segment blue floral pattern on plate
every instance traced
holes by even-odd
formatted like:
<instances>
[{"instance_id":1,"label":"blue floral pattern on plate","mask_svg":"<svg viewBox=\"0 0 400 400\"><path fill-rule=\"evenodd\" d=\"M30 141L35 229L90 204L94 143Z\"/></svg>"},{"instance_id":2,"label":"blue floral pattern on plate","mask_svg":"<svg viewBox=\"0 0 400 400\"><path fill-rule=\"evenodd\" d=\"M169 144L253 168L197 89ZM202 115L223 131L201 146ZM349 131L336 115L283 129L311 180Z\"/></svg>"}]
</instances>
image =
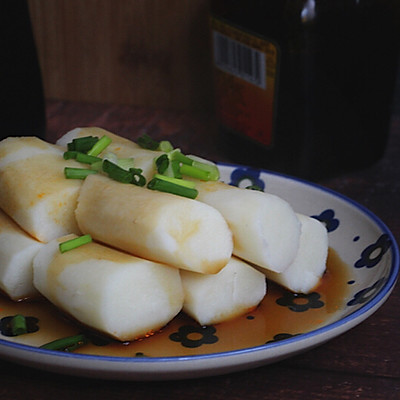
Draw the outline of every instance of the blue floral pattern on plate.
<instances>
[{"instance_id":1,"label":"blue floral pattern on plate","mask_svg":"<svg viewBox=\"0 0 400 400\"><path fill-rule=\"evenodd\" d=\"M265 182L260 177L261 170L248 167L241 168L237 168L232 171L230 178L229 184L234 186L243 187L256 187L260 189L258 190L264 191L265 187ZM243 182L248 183L243 186Z\"/></svg>"},{"instance_id":2,"label":"blue floral pattern on plate","mask_svg":"<svg viewBox=\"0 0 400 400\"><path fill-rule=\"evenodd\" d=\"M281 306L288 307L291 311L296 312L303 312L307 311L311 309L324 307L324 302L320 300L320 293L314 292L307 294L299 294L287 292L281 298L277 299L276 303ZM297 303L298 299L306 300L306 302Z\"/></svg>"},{"instance_id":3,"label":"blue floral pattern on plate","mask_svg":"<svg viewBox=\"0 0 400 400\"><path fill-rule=\"evenodd\" d=\"M354 295L353 299L350 300L347 304L348 306L352 306L366 303L368 301L374 297L379 291L385 283L386 279L383 277L376 282L370 287L361 290Z\"/></svg>"},{"instance_id":4,"label":"blue floral pattern on plate","mask_svg":"<svg viewBox=\"0 0 400 400\"><path fill-rule=\"evenodd\" d=\"M312 217L316 219L325 224L326 227L329 233L335 230L339 227L339 221L336 217L335 219L335 214L334 210L330 209L328 209L317 215L312 215Z\"/></svg>"},{"instance_id":5,"label":"blue floral pattern on plate","mask_svg":"<svg viewBox=\"0 0 400 400\"><path fill-rule=\"evenodd\" d=\"M375 267L382 259L384 255L389 249L392 243L391 240L387 234L382 234L375 243L369 245L362 251L360 259L356 261L357 262L353 265L357 268L363 268L361 267L371 268Z\"/></svg>"},{"instance_id":6,"label":"blue floral pattern on plate","mask_svg":"<svg viewBox=\"0 0 400 400\"><path fill-rule=\"evenodd\" d=\"M179 328L177 332L172 333L169 337L171 341L179 342L185 347L194 348L198 347L204 344L212 344L218 341L218 338L215 334L217 329L213 326L184 325ZM192 337L194 334L195 338Z\"/></svg>"}]
</instances>

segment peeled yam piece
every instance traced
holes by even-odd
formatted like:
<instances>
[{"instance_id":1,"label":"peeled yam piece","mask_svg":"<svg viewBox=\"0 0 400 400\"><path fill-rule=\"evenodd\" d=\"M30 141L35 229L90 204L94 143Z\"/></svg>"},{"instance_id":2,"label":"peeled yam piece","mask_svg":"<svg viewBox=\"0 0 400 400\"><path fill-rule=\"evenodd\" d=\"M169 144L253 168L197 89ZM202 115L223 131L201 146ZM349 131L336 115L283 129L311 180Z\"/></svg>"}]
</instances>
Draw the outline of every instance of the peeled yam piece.
<instances>
[{"instance_id":1,"label":"peeled yam piece","mask_svg":"<svg viewBox=\"0 0 400 400\"><path fill-rule=\"evenodd\" d=\"M85 179L79 196L76 216L79 227L83 233L91 234L94 239L138 256L171 265L180 268L205 273L216 273L226 265L232 253L232 235L226 222L220 213L212 207L198 201L167 193L159 192L129 184L123 184L100 175L91 175Z\"/></svg>"},{"instance_id":2,"label":"peeled yam piece","mask_svg":"<svg viewBox=\"0 0 400 400\"><path fill-rule=\"evenodd\" d=\"M301 226L300 222L290 205L284 200L275 195L253 190L243 189L225 184L221 182L199 182L196 186L199 192L197 199L217 209L223 216L227 222L233 234L234 242L233 254L260 267L276 272L282 272L292 263L298 251Z\"/></svg>"},{"instance_id":3,"label":"peeled yam piece","mask_svg":"<svg viewBox=\"0 0 400 400\"><path fill-rule=\"evenodd\" d=\"M297 215L301 223L301 230L299 250L294 260L288 268L281 273L276 273L264 270L263 271L267 278L279 284L296 293L309 293L317 286L326 268L326 264L328 252L328 234L324 225L319 221L314 218L299 214Z\"/></svg>"},{"instance_id":4,"label":"peeled yam piece","mask_svg":"<svg viewBox=\"0 0 400 400\"><path fill-rule=\"evenodd\" d=\"M70 233L79 233L74 214L78 193L81 185L81 181L66 179L64 175L64 167L83 167L73 160L63 160L63 150L57 146L45 142L35 137L9 137L0 142L0 207L29 234L40 241L47 242L57 237Z\"/></svg>"},{"instance_id":5,"label":"peeled yam piece","mask_svg":"<svg viewBox=\"0 0 400 400\"><path fill-rule=\"evenodd\" d=\"M206 275L188 271L181 270L181 274L184 291L184 301L183 310L200 324L205 325L215 324L228 320L246 313L253 309L259 304L266 294L266 280L264 275L246 263L236 258L232 257L228 264L218 273L213 275Z\"/></svg>"},{"instance_id":6,"label":"peeled yam piece","mask_svg":"<svg viewBox=\"0 0 400 400\"><path fill-rule=\"evenodd\" d=\"M34 239L27 234L4 213L0 209L0 289L13 300L17 301L37 296L38 292L33 285L33 278L32 265L33 259L36 254L43 245L43 244Z\"/></svg>"},{"instance_id":7,"label":"peeled yam piece","mask_svg":"<svg viewBox=\"0 0 400 400\"><path fill-rule=\"evenodd\" d=\"M33 265L35 286L51 303L83 324L121 341L133 340L160 329L180 312L183 302L183 293L179 270L168 266L135 257L93 242L64 253L59 252L59 243L74 237L70 235L52 241L44 245L34 259Z\"/></svg>"},{"instance_id":8,"label":"peeled yam piece","mask_svg":"<svg viewBox=\"0 0 400 400\"><path fill-rule=\"evenodd\" d=\"M154 174L154 159L165 153L158 151L153 151L144 149L132 141L103 129L98 127L84 127L82 128L76 128L68 132L60 138L58 139L57 144L66 148L68 143L70 143L73 139L88 136L94 136L100 138L106 134L113 141L100 156L103 157L108 153L114 153L119 158L134 158L134 166L143 170L142 175L145 176L146 180L150 180Z\"/></svg>"}]
</instances>

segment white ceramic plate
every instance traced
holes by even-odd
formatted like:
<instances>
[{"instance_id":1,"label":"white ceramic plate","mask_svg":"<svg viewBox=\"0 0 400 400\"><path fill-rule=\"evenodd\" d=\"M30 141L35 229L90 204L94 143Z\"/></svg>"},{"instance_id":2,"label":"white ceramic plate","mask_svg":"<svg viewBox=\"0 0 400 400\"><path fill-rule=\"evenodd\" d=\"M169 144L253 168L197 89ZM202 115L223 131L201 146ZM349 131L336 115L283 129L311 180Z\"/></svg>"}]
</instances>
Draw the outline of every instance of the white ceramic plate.
<instances>
[{"instance_id":1,"label":"white ceramic plate","mask_svg":"<svg viewBox=\"0 0 400 400\"><path fill-rule=\"evenodd\" d=\"M0 357L18 363L33 367L66 374L107 379L136 380L153 380L182 379L215 375L247 369L272 363L305 351L317 346L347 331L363 321L378 309L386 300L394 287L399 269L399 250L392 234L378 218L362 206L339 194L313 184L298 179L244 167L222 164L220 168L222 181L244 187L251 183L264 186L266 191L276 194L288 201L297 212L316 217L325 223L329 232L330 246L348 266L351 279L346 282L346 297L341 308L318 327L301 333L284 335L284 341L279 335L273 340L267 340L265 344L219 352L196 351L184 356L136 357L83 354L44 350L26 342L21 342L0 335ZM233 330L229 335L236 335Z\"/></svg>"}]
</instances>

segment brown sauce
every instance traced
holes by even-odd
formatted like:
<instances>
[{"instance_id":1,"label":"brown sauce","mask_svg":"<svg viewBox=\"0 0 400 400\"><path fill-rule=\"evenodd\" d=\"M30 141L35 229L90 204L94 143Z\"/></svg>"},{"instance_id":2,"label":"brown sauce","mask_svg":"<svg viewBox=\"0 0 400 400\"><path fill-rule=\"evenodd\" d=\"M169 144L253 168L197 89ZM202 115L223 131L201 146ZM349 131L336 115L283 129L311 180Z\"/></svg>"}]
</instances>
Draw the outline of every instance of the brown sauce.
<instances>
[{"instance_id":1,"label":"brown sauce","mask_svg":"<svg viewBox=\"0 0 400 400\"><path fill-rule=\"evenodd\" d=\"M156 357L194 355L229 351L261 345L280 338L305 333L330 323L340 314L348 294L348 284L350 273L348 266L343 263L336 252L330 248L327 263L327 270L311 297L295 295L268 281L268 291L264 299L256 309L238 318L209 327L201 327L182 312L159 332L150 335L146 338L127 343L122 343L104 338L102 345L90 343L75 351L76 353L126 357ZM53 340L80 333L84 328L65 317L55 307L43 300L14 302L0 295L0 318L19 314L36 317L38 321L39 331L15 337L8 337L0 334L0 339L36 346L40 346ZM288 306L306 308L306 311L292 311ZM286 305L278 305L277 300L282 302L282 298L286 298Z\"/></svg>"}]
</instances>

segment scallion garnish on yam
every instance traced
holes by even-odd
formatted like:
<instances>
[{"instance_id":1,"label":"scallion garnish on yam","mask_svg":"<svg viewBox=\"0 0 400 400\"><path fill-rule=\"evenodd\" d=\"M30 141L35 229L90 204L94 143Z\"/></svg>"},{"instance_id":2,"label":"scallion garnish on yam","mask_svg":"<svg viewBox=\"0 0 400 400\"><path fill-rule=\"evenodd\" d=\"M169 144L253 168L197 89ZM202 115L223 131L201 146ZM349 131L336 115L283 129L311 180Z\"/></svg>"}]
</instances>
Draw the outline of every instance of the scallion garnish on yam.
<instances>
[{"instance_id":1,"label":"scallion garnish on yam","mask_svg":"<svg viewBox=\"0 0 400 400\"><path fill-rule=\"evenodd\" d=\"M64 174L67 179L85 179L88 175L97 173L97 171L92 169L78 168L69 167L65 167L64 170Z\"/></svg>"},{"instance_id":2,"label":"scallion garnish on yam","mask_svg":"<svg viewBox=\"0 0 400 400\"><path fill-rule=\"evenodd\" d=\"M179 179L158 174L155 174L154 178L149 182L147 186L149 189L174 194L193 199L197 197L198 192L195 186L194 182L188 181L183 179Z\"/></svg>"},{"instance_id":3,"label":"scallion garnish on yam","mask_svg":"<svg viewBox=\"0 0 400 400\"><path fill-rule=\"evenodd\" d=\"M71 141L73 142L68 143L68 151L74 151L78 152L87 153L99 140L99 138L91 136L85 136L87 137L76 138Z\"/></svg>"},{"instance_id":4,"label":"scallion garnish on yam","mask_svg":"<svg viewBox=\"0 0 400 400\"><path fill-rule=\"evenodd\" d=\"M158 150L159 150L163 152L169 152L173 150L173 146L172 145L169 141L165 140L161 141L160 141L158 148Z\"/></svg>"},{"instance_id":5,"label":"scallion garnish on yam","mask_svg":"<svg viewBox=\"0 0 400 400\"><path fill-rule=\"evenodd\" d=\"M90 169L67 167L64 170L65 177L68 179L85 179L88 175L97 173L101 171L107 173L110 178L123 183L131 183L143 187L146 183L146 179L142 174L142 170L134 167L134 158L125 158L119 159L114 153L107 153L103 158L97 156L111 144L111 139L105 134L101 139L90 137L85 137L74 139L68 145L68 150L64 154L64 159L75 159L79 162L92 165Z\"/></svg>"},{"instance_id":6,"label":"scallion garnish on yam","mask_svg":"<svg viewBox=\"0 0 400 400\"><path fill-rule=\"evenodd\" d=\"M149 134L143 133L137 140L137 144L144 149L156 151L156 150L164 152L169 152L173 150L173 146L172 145L169 141L165 140L163 140L159 142L155 140L148 135Z\"/></svg>"},{"instance_id":7,"label":"scallion garnish on yam","mask_svg":"<svg viewBox=\"0 0 400 400\"><path fill-rule=\"evenodd\" d=\"M61 253L64 253L68 251L72 250L81 246L89 243L92 242L92 238L90 234L86 234L66 241L59 244L59 249Z\"/></svg>"},{"instance_id":8,"label":"scallion garnish on yam","mask_svg":"<svg viewBox=\"0 0 400 400\"><path fill-rule=\"evenodd\" d=\"M78 152L76 156L76 160L79 162L87 164L92 164L96 162L101 161L101 158L87 154Z\"/></svg>"},{"instance_id":9,"label":"scallion garnish on yam","mask_svg":"<svg viewBox=\"0 0 400 400\"><path fill-rule=\"evenodd\" d=\"M198 193L193 182L192 188L187 186L184 176L204 181L219 180L219 171L216 165L198 158L184 155L180 149L174 149L171 143L165 140L159 142L153 139L148 134L144 134L136 141L141 147L150 150L155 150L165 153L154 159L156 174L148 183L147 188L170 193L190 198L196 198ZM139 186L146 186L146 178L142 175L143 169L135 168L133 157L119 159L116 154L112 153L103 154L102 158L98 157L110 144L112 139L105 135L99 139L90 136L74 139L68 146L68 150L64 154L64 159L75 159L79 162L90 164L90 169L65 168L65 176L70 179L84 179L90 174L99 172L105 173L112 179L122 183L129 183ZM163 178L171 178L170 180Z\"/></svg>"},{"instance_id":10,"label":"scallion garnish on yam","mask_svg":"<svg viewBox=\"0 0 400 400\"><path fill-rule=\"evenodd\" d=\"M108 176L112 179L122 183L129 183L134 184L138 186L144 186L146 182L145 178L142 174L142 170L137 168L130 168L127 170L107 160L104 160L102 166L103 171L108 174Z\"/></svg>"},{"instance_id":11,"label":"scallion garnish on yam","mask_svg":"<svg viewBox=\"0 0 400 400\"><path fill-rule=\"evenodd\" d=\"M87 151L87 154L91 156L97 156L102 152L110 145L112 141L108 136L104 135L95 143L91 149Z\"/></svg>"},{"instance_id":12,"label":"scallion garnish on yam","mask_svg":"<svg viewBox=\"0 0 400 400\"><path fill-rule=\"evenodd\" d=\"M87 164L92 164L96 162L101 161L101 158L95 156L91 156L85 153L80 152L76 151L66 151L63 156L65 160L71 159L75 159L79 162Z\"/></svg>"},{"instance_id":13,"label":"scallion garnish on yam","mask_svg":"<svg viewBox=\"0 0 400 400\"><path fill-rule=\"evenodd\" d=\"M188 156L183 155L179 149L176 149L168 153L162 155L155 159L155 163L157 171L160 174L177 178L181 178L183 175L188 176L205 181L214 180L219 180L219 169L213 164L206 163L193 159Z\"/></svg>"},{"instance_id":14,"label":"scallion garnish on yam","mask_svg":"<svg viewBox=\"0 0 400 400\"><path fill-rule=\"evenodd\" d=\"M164 174L164 172L166 172L169 166L170 162L170 161L167 154L164 154L155 159L155 162L156 168L159 174Z\"/></svg>"},{"instance_id":15,"label":"scallion garnish on yam","mask_svg":"<svg viewBox=\"0 0 400 400\"><path fill-rule=\"evenodd\" d=\"M182 164L180 168L180 172L184 175L188 176L205 181L211 180L210 179L210 174L209 172L195 167L191 165L183 164Z\"/></svg>"},{"instance_id":16,"label":"scallion garnish on yam","mask_svg":"<svg viewBox=\"0 0 400 400\"><path fill-rule=\"evenodd\" d=\"M140 136L137 140L137 144L141 147L145 149L152 150L157 150L159 146L159 142L158 142L150 137L148 134L144 133L144 134Z\"/></svg>"}]
</instances>

